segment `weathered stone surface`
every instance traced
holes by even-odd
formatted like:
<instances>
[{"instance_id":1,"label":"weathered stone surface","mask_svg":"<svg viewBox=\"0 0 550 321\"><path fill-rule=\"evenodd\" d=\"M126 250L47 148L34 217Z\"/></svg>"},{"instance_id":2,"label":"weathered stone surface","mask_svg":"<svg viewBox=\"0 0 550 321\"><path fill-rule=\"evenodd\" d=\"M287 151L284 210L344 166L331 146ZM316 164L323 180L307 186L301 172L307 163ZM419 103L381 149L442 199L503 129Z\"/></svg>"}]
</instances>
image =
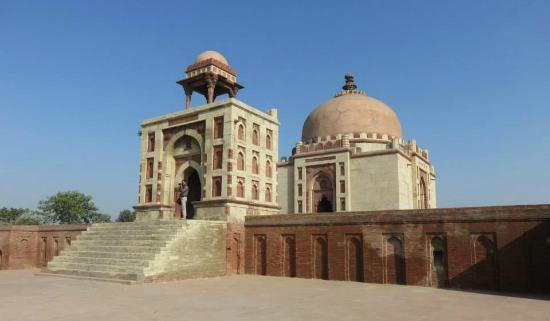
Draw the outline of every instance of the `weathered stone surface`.
<instances>
[{"instance_id":1,"label":"weathered stone surface","mask_svg":"<svg viewBox=\"0 0 550 321\"><path fill-rule=\"evenodd\" d=\"M106 280L140 282L162 279L177 279L195 277L203 277L225 275L225 248L226 224L222 222L204 221L151 221L146 222L95 224L86 232L68 249L49 263L44 273L87 278L100 278Z\"/></svg>"}]
</instances>

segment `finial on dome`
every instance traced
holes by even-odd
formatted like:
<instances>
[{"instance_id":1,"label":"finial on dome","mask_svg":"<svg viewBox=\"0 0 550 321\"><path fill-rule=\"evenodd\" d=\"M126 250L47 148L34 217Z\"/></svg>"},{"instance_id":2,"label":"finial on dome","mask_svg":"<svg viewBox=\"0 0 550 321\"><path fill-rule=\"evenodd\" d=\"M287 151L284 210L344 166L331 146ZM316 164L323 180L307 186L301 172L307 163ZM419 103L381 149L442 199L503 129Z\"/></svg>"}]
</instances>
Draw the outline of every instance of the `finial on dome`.
<instances>
[{"instance_id":1,"label":"finial on dome","mask_svg":"<svg viewBox=\"0 0 550 321\"><path fill-rule=\"evenodd\" d=\"M353 74L349 73L345 75L346 84L342 87L343 90L339 92L334 96L336 97L341 96L347 94L360 94L365 95L365 91L357 90L357 86L354 82L354 78Z\"/></svg>"},{"instance_id":2,"label":"finial on dome","mask_svg":"<svg viewBox=\"0 0 550 321\"><path fill-rule=\"evenodd\" d=\"M354 78L353 74L349 73L345 75L346 84L342 87L342 89L347 91L356 90L357 88L357 87L354 82Z\"/></svg>"}]
</instances>

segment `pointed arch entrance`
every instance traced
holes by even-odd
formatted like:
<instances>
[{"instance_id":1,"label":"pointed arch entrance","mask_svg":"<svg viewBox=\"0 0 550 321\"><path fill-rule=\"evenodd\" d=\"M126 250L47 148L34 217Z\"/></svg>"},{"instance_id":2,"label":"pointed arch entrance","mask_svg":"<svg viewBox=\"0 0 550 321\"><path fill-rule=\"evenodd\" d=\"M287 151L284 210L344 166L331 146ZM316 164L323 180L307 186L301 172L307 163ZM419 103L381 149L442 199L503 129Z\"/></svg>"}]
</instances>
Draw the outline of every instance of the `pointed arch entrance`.
<instances>
[{"instance_id":1,"label":"pointed arch entrance","mask_svg":"<svg viewBox=\"0 0 550 321\"><path fill-rule=\"evenodd\" d=\"M312 187L313 211L317 213L324 212L333 212L335 204L333 195L334 193L333 186L333 182L330 176L322 172L314 178Z\"/></svg>"},{"instance_id":2,"label":"pointed arch entrance","mask_svg":"<svg viewBox=\"0 0 550 321\"><path fill-rule=\"evenodd\" d=\"M186 207L187 219L193 219L195 215L195 211L194 209L193 202L201 200L201 194L202 188L198 172L194 168L188 167L184 172L184 176L187 183L189 187L189 192Z\"/></svg>"},{"instance_id":3,"label":"pointed arch entrance","mask_svg":"<svg viewBox=\"0 0 550 321\"><path fill-rule=\"evenodd\" d=\"M179 184L182 179L185 180L189 188L189 193L187 198L186 209L186 219L193 219L195 215L195 210L193 204L193 202L201 200L202 192L202 185L198 170L189 164L185 168L180 175L176 175L176 182L174 190L174 200L176 200L179 195ZM174 217L180 219L182 218L181 204L176 203Z\"/></svg>"},{"instance_id":4,"label":"pointed arch entrance","mask_svg":"<svg viewBox=\"0 0 550 321\"><path fill-rule=\"evenodd\" d=\"M175 169L173 188L174 186L173 202L175 205L174 218L182 219L182 214L181 205L175 202L179 195L179 185L182 179L185 180L189 188L189 193L187 197L186 210L186 219L193 219L195 216L195 209L192 202L200 201L202 197L203 184L204 184L201 170L202 156L202 148L197 138L192 135L185 134L176 139L172 146L172 163Z\"/></svg>"}]
</instances>

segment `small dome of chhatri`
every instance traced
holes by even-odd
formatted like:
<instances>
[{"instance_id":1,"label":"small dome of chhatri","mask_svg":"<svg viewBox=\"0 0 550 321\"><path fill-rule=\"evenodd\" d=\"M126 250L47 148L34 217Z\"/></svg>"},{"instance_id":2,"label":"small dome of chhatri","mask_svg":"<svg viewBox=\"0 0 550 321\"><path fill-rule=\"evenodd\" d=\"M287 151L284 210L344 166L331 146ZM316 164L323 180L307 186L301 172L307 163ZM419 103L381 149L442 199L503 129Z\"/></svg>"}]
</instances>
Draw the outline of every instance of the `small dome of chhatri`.
<instances>
[{"instance_id":1,"label":"small dome of chhatri","mask_svg":"<svg viewBox=\"0 0 550 321\"><path fill-rule=\"evenodd\" d=\"M223 55L216 51L205 51L200 54L196 57L195 63L210 59L214 59L225 64L225 65L229 65L228 61L227 60Z\"/></svg>"},{"instance_id":2,"label":"small dome of chhatri","mask_svg":"<svg viewBox=\"0 0 550 321\"><path fill-rule=\"evenodd\" d=\"M302 132L302 141L307 141L313 138L318 137L334 136L338 134L357 133L372 133L385 134L391 137L401 137L402 133L399 119L395 112L388 106L384 103L374 98L368 96L361 91L356 90L352 75L348 74L346 77L346 83L343 88L335 97L322 104L309 114L304 124Z\"/></svg>"}]
</instances>

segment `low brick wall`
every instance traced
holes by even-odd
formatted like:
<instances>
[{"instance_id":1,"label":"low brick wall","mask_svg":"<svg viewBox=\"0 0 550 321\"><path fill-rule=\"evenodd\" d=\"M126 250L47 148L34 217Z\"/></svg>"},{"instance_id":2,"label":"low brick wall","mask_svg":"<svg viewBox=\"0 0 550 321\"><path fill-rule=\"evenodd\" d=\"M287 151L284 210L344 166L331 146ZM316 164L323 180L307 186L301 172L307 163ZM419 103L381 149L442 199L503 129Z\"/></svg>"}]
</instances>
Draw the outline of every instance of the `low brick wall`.
<instances>
[{"instance_id":1,"label":"low brick wall","mask_svg":"<svg viewBox=\"0 0 550 321\"><path fill-rule=\"evenodd\" d=\"M0 225L0 269L21 269L38 267L42 267L62 250L66 247L83 231L87 229L88 225L73 224L75 225Z\"/></svg>"},{"instance_id":2,"label":"low brick wall","mask_svg":"<svg viewBox=\"0 0 550 321\"><path fill-rule=\"evenodd\" d=\"M526 205L488 207L336 213L324 214L299 214L247 217L245 224L246 273L276 276L293 276L305 278L322 278L334 280L348 280L378 283L388 283L519 292L550 292L550 205Z\"/></svg>"}]
</instances>

